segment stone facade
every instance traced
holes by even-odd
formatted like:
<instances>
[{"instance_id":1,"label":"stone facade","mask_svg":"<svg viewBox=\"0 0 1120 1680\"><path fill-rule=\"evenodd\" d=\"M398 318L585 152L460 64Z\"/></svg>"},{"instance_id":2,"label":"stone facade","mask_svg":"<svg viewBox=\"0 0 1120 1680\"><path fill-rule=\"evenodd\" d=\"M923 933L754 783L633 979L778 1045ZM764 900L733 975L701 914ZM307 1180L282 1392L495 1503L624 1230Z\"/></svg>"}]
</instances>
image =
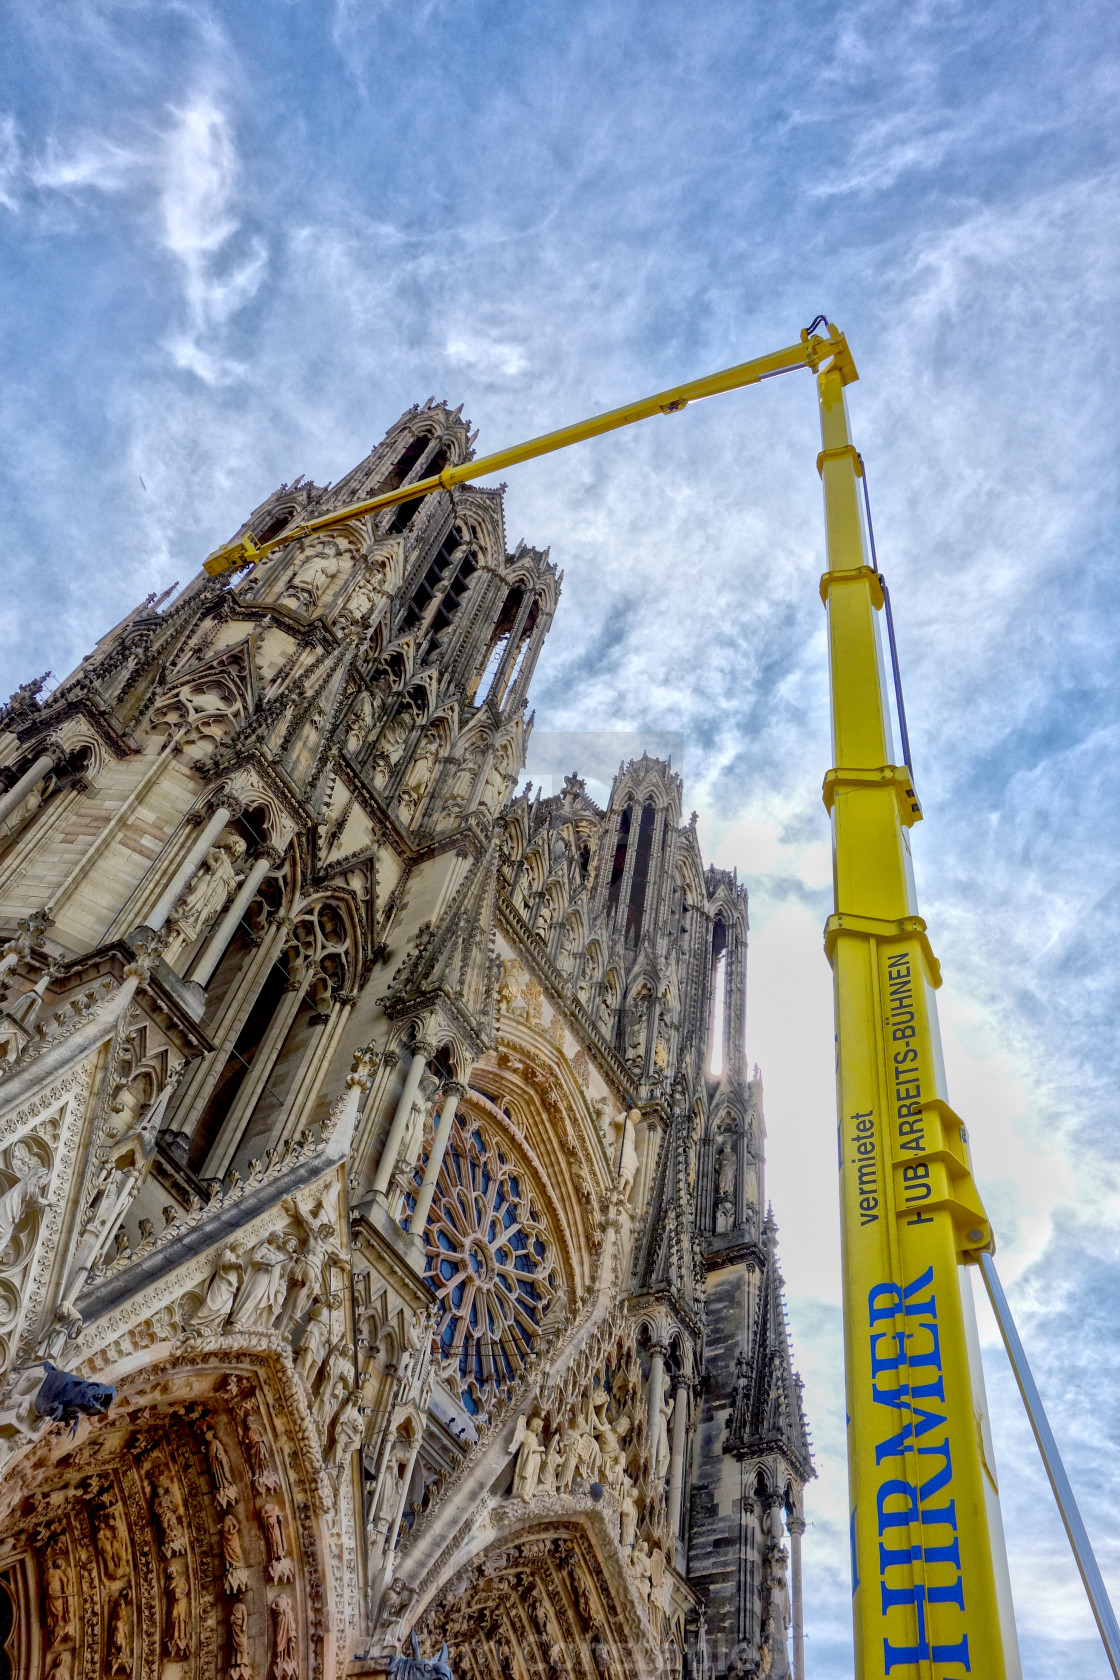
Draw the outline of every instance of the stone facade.
<instances>
[{"instance_id":1,"label":"stone facade","mask_svg":"<svg viewBox=\"0 0 1120 1680\"><path fill-rule=\"evenodd\" d=\"M783 1312L774 1225L765 1208L762 1084L743 1067L747 899L733 875L705 866L671 765L645 757L622 765L603 810L574 773L553 798L516 791L528 734L526 694L562 583L544 551L506 546L501 492L467 486L290 541L253 572L142 603L52 692L29 682L0 714L0 1461L0 1639L12 1674L54 1680L329 1680L348 1672L592 1680L799 1673L799 1539L811 1459ZM459 414L432 402L407 414L336 487L282 486L248 522L258 539L469 458L473 438ZM44 1362L115 1389L112 1403L53 1421L39 1410Z\"/></svg>"}]
</instances>

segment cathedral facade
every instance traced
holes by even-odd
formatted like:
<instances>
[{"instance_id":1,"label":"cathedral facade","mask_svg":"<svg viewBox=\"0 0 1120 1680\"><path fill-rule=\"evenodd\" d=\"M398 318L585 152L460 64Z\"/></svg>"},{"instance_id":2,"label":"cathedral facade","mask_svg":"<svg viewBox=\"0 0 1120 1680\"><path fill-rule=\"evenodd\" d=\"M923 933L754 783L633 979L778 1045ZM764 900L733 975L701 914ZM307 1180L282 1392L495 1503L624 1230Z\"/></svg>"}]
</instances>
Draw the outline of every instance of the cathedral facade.
<instances>
[{"instance_id":1,"label":"cathedral facade","mask_svg":"<svg viewBox=\"0 0 1120 1680\"><path fill-rule=\"evenodd\" d=\"M31 1680L340 1680L343 1675L505 1680L802 1675L800 1540L811 1456L785 1321L774 1224L765 1204L762 1086L743 1063L748 897L733 875L705 865L671 764L643 756L620 766L604 810L574 772L551 797L517 789L528 737L527 692L562 584L545 551L506 545L501 491L466 485L290 541L254 570L142 603L51 691L31 681L0 714L0 1673ZM283 485L247 522L257 539L469 459L473 437L459 414L432 402L405 415L337 486Z\"/></svg>"}]
</instances>

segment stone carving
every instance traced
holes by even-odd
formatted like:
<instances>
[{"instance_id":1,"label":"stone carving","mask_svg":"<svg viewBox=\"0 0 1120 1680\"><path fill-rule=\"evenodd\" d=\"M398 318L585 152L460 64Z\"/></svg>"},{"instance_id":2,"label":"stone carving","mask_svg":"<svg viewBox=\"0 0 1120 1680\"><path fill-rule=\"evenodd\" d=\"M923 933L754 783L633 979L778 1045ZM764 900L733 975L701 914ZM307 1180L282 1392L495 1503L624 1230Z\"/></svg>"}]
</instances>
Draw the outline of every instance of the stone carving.
<instances>
[{"instance_id":1,"label":"stone carving","mask_svg":"<svg viewBox=\"0 0 1120 1680\"><path fill-rule=\"evenodd\" d=\"M537 1487L545 1451L541 1436L544 1421L538 1416L527 1420L522 1416L518 1422L512 1445L518 1455L513 1484L513 1495L527 1504L531 1502Z\"/></svg>"},{"instance_id":2,"label":"stone carving","mask_svg":"<svg viewBox=\"0 0 1120 1680\"><path fill-rule=\"evenodd\" d=\"M213 1483L215 1501L221 1509L237 1502L238 1495L228 1454L222 1442L211 1427L204 1431L209 1466Z\"/></svg>"},{"instance_id":3,"label":"stone carving","mask_svg":"<svg viewBox=\"0 0 1120 1680\"><path fill-rule=\"evenodd\" d=\"M65 1556L56 1553L48 1557L44 1571L44 1585L46 1604L46 1621L49 1646L53 1647L72 1638L74 1609L73 1578L69 1562Z\"/></svg>"},{"instance_id":4,"label":"stone carving","mask_svg":"<svg viewBox=\"0 0 1120 1680\"><path fill-rule=\"evenodd\" d=\"M280 1483L273 1465L264 1426L258 1410L252 1406L243 1411L242 1434L250 1469L253 1488L258 1495L278 1490Z\"/></svg>"},{"instance_id":5,"label":"stone carving","mask_svg":"<svg viewBox=\"0 0 1120 1680\"><path fill-rule=\"evenodd\" d=\"M320 1200L310 1219L305 1218L295 1199L286 1199L283 1207L301 1227L304 1233L303 1245L295 1257L288 1274L289 1285L294 1284L285 1304L282 1325L301 1319L324 1294L324 1278L329 1261L346 1270L349 1261L334 1239L335 1231L334 1221Z\"/></svg>"},{"instance_id":6,"label":"stone carving","mask_svg":"<svg viewBox=\"0 0 1120 1680\"><path fill-rule=\"evenodd\" d=\"M337 544L331 540L328 546L318 545L296 570L280 596L281 603L289 603L298 611L310 615L342 573L342 561L337 551Z\"/></svg>"},{"instance_id":7,"label":"stone carving","mask_svg":"<svg viewBox=\"0 0 1120 1680\"><path fill-rule=\"evenodd\" d=\"M173 907L168 923L168 940L164 952L165 960L171 963L209 928L237 891L241 879L237 868L246 853L246 842L233 831L227 830L210 849L190 882Z\"/></svg>"},{"instance_id":8,"label":"stone carving","mask_svg":"<svg viewBox=\"0 0 1120 1680\"><path fill-rule=\"evenodd\" d=\"M229 1673L229 1680L253 1680L253 1672L249 1657L248 1613L245 1603L240 1601L232 1607L229 1620L232 1662Z\"/></svg>"},{"instance_id":9,"label":"stone carving","mask_svg":"<svg viewBox=\"0 0 1120 1680\"><path fill-rule=\"evenodd\" d=\"M273 1663L271 1672L272 1680L298 1680L298 1667L296 1651L296 1630L295 1615L292 1600L287 1594L280 1594L270 1606L273 1623Z\"/></svg>"},{"instance_id":10,"label":"stone carving","mask_svg":"<svg viewBox=\"0 0 1120 1680\"><path fill-rule=\"evenodd\" d=\"M179 1499L170 1472L166 1467L160 1466L156 1470L150 1482L153 1512L160 1538L160 1551L165 1560L183 1556L187 1548L186 1534Z\"/></svg>"},{"instance_id":11,"label":"stone carving","mask_svg":"<svg viewBox=\"0 0 1120 1680\"><path fill-rule=\"evenodd\" d=\"M204 1335L218 1333L226 1323L243 1276L243 1267L234 1247L227 1247L222 1252L216 1268L209 1281L203 1301L191 1320L188 1333L192 1335Z\"/></svg>"},{"instance_id":12,"label":"stone carving","mask_svg":"<svg viewBox=\"0 0 1120 1680\"><path fill-rule=\"evenodd\" d=\"M344 1398L334 1419L332 1439L327 1461L338 1468L344 1467L352 1452L356 1449L364 1434L365 1424L360 1407L361 1389L353 1388Z\"/></svg>"},{"instance_id":13,"label":"stone carving","mask_svg":"<svg viewBox=\"0 0 1120 1680\"><path fill-rule=\"evenodd\" d=\"M244 1593L248 1584L248 1576L245 1569L241 1543L240 1526L236 1515L231 1511L225 1515L222 1524L222 1551L224 1563L224 1582L226 1593L232 1596Z\"/></svg>"},{"instance_id":14,"label":"stone carving","mask_svg":"<svg viewBox=\"0 0 1120 1680\"><path fill-rule=\"evenodd\" d=\"M128 1571L128 1546L118 1506L113 1501L97 1504L93 1511L97 1547L104 1579L108 1584L120 1580Z\"/></svg>"},{"instance_id":15,"label":"stone carving","mask_svg":"<svg viewBox=\"0 0 1120 1680\"><path fill-rule=\"evenodd\" d=\"M659 1481L667 1475L670 1463L669 1422L672 1412L671 1389L672 1385L670 1376L663 1374L661 1381L661 1391L658 1401L653 1471Z\"/></svg>"},{"instance_id":16,"label":"stone carving","mask_svg":"<svg viewBox=\"0 0 1120 1680\"><path fill-rule=\"evenodd\" d=\"M131 1676L134 1662L134 1622L130 1588L125 1586L113 1602L109 1615L107 1661L109 1675Z\"/></svg>"},{"instance_id":17,"label":"stone carving","mask_svg":"<svg viewBox=\"0 0 1120 1680\"><path fill-rule=\"evenodd\" d=\"M165 1571L164 1586L165 1603L164 1646L166 1654L173 1658L184 1658L190 1656L192 1647L189 1605L189 1585L185 1563L179 1560L170 1563Z\"/></svg>"},{"instance_id":18,"label":"stone carving","mask_svg":"<svg viewBox=\"0 0 1120 1680\"><path fill-rule=\"evenodd\" d=\"M332 1315L340 1311L342 1304L342 1296L335 1296L329 1301L319 1301L312 1308L295 1357L295 1365L297 1372L310 1393L326 1357L330 1341Z\"/></svg>"},{"instance_id":19,"label":"stone carving","mask_svg":"<svg viewBox=\"0 0 1120 1680\"><path fill-rule=\"evenodd\" d=\"M273 1231L254 1248L250 1257L249 1270L237 1294L229 1321L231 1328L242 1330L271 1329L284 1299L288 1272L293 1260L291 1248L278 1231Z\"/></svg>"},{"instance_id":20,"label":"stone carving","mask_svg":"<svg viewBox=\"0 0 1120 1680\"><path fill-rule=\"evenodd\" d=\"M50 1168L37 1157L26 1143L18 1141L12 1145L9 1156L11 1168L17 1175L15 1183L0 1195L0 1272L10 1269L17 1261L12 1252L13 1239L26 1214L33 1210L43 1210L50 1205L45 1189L50 1177Z\"/></svg>"},{"instance_id":21,"label":"stone carving","mask_svg":"<svg viewBox=\"0 0 1120 1680\"><path fill-rule=\"evenodd\" d=\"M287 1554L284 1533L284 1519L282 1509L273 1501L268 1501L261 1508L261 1521L265 1536L269 1559L268 1578L272 1581L292 1581L294 1574L294 1562Z\"/></svg>"}]
</instances>

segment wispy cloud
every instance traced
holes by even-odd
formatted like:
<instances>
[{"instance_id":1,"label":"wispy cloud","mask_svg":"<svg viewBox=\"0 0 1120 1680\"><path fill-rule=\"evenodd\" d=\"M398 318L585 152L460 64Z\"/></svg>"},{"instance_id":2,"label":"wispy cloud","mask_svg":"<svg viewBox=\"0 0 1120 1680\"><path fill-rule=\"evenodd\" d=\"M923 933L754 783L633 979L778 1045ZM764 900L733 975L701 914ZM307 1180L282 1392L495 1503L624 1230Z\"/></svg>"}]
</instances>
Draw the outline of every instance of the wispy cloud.
<instances>
[{"instance_id":1,"label":"wispy cloud","mask_svg":"<svg viewBox=\"0 0 1120 1680\"><path fill-rule=\"evenodd\" d=\"M1119 609L1113 584L1120 495L1115 429L1120 21L1102 0L1023 8L867 0L779 9L580 1L566 9L338 4L332 11L253 0L215 20L204 5L122 10L89 1L73 43L40 8L25 7L0 150L10 284L1 421L10 507L3 649L11 681L78 655L151 584L184 576L282 478L337 479L411 402L432 393L465 403L485 449L783 343L822 306L849 331L862 377L849 394L896 606L926 823L914 833L923 906L944 964L946 1055L998 1225L1004 1265L1113 1579L1120 1579L1120 1426L1107 1395L1120 1354L1116 1089L1120 1081L1120 883L1115 859ZM829 761L815 419L810 382L791 376L509 474L507 530L545 544L566 571L564 598L534 685L542 729L679 731L707 851L752 884L750 1052L765 1068L773 1193L820 1462L806 1547L811 1667L818 1680L850 1674L828 976L819 945L831 874L819 780ZM1103 1673L1004 1369L993 1352L992 1383L1010 1546L1030 1680Z\"/></svg>"}]
</instances>

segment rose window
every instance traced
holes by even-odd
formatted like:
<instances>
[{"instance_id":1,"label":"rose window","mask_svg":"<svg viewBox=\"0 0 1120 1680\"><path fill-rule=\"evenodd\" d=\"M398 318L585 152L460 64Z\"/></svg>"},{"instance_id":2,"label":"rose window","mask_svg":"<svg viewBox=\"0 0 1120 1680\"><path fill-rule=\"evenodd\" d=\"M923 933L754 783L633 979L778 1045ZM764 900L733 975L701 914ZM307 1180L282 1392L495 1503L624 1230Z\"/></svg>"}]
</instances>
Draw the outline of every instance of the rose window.
<instances>
[{"instance_id":1,"label":"rose window","mask_svg":"<svg viewBox=\"0 0 1120 1680\"><path fill-rule=\"evenodd\" d=\"M438 1180L425 1233L426 1274L439 1296L441 1312L434 1334L443 1377L459 1390L463 1407L473 1415L484 1415L519 1374L535 1344L560 1282L551 1239L523 1176L490 1131L465 1117L469 1132L461 1126L457 1114ZM415 1206L415 1190L404 1199L408 1214ZM423 1162L413 1175L416 1189L422 1181Z\"/></svg>"}]
</instances>

